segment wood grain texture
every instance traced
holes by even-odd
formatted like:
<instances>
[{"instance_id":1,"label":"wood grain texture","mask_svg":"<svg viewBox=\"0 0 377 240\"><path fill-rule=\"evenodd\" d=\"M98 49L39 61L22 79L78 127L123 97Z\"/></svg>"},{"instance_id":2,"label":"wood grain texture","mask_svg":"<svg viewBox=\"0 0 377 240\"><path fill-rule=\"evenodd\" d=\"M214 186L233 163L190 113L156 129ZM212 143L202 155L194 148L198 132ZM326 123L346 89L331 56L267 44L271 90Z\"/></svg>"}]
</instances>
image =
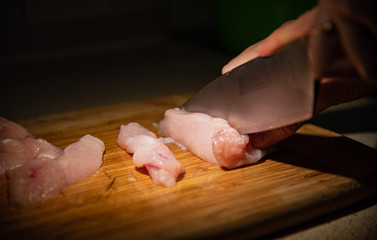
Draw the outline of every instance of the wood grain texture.
<instances>
[{"instance_id":1,"label":"wood grain texture","mask_svg":"<svg viewBox=\"0 0 377 240\"><path fill-rule=\"evenodd\" d=\"M28 237L36 237L40 239L165 239L221 236L226 237L256 237L279 230L322 215L369 197L377 192L376 174L377 170L377 151L368 147L329 131L313 125L304 125L297 134L281 143L277 152L268 156L261 163L231 170L226 170L203 161L172 144L167 144L187 171L179 180L175 188L167 188L154 185L144 170L135 168L130 155L117 146L116 140L120 125L135 121L157 133L153 123L157 123L163 116L165 110L179 106L185 102L190 94L170 96L135 102L130 102L27 120L20 122L37 137L44 138L61 149L88 133L104 141L106 148L103 165L98 172L86 179L65 189L63 193L53 199L24 208L13 206L8 203L5 189L2 185L0 205L0 238L22 239Z\"/></svg>"}]
</instances>

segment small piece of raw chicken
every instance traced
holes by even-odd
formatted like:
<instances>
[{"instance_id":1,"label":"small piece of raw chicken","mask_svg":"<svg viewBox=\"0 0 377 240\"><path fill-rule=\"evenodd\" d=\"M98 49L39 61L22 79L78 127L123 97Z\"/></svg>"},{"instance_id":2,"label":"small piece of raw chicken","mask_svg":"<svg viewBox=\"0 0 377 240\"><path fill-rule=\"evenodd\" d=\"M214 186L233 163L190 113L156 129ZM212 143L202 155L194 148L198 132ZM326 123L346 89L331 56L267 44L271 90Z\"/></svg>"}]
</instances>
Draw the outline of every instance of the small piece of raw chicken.
<instances>
[{"instance_id":1,"label":"small piece of raw chicken","mask_svg":"<svg viewBox=\"0 0 377 240\"><path fill-rule=\"evenodd\" d=\"M25 206L54 197L61 193L67 186L82 180L94 173L101 167L104 149L104 143L100 140L88 134L84 136L78 141L69 145L63 151L43 140L37 140L40 145L41 150L37 158L26 161L24 164L10 174L9 183L9 191L12 201L17 204Z\"/></svg>"},{"instance_id":2,"label":"small piece of raw chicken","mask_svg":"<svg viewBox=\"0 0 377 240\"><path fill-rule=\"evenodd\" d=\"M102 165L103 155L105 150L105 146L103 142L99 139L88 134L87 134L78 141L69 145L65 148L62 156L54 160L60 164L65 174L65 180L69 186L70 185L73 184L86 178L97 171Z\"/></svg>"},{"instance_id":3,"label":"small piece of raw chicken","mask_svg":"<svg viewBox=\"0 0 377 240\"><path fill-rule=\"evenodd\" d=\"M38 202L43 201L56 196L62 192L67 186L63 169L56 161L47 159L38 158L27 161L15 171L10 174L8 193L10 193L10 200L18 205L26 206Z\"/></svg>"},{"instance_id":4,"label":"small piece of raw chicken","mask_svg":"<svg viewBox=\"0 0 377 240\"><path fill-rule=\"evenodd\" d=\"M11 172L16 170L17 168L21 166L27 161L38 158L54 159L59 156L63 154L62 150L43 139L35 139L35 137L24 128L20 125L12 121L10 121L0 116L0 175L4 175L8 176Z\"/></svg>"},{"instance_id":5,"label":"small piece of raw chicken","mask_svg":"<svg viewBox=\"0 0 377 240\"><path fill-rule=\"evenodd\" d=\"M254 163L258 161L262 158L262 151L258 149L253 148L248 135L243 135L229 125L226 120L219 118L215 118L203 113L190 113L177 108L166 110L164 119L160 121L159 127L163 135L170 137L176 142L198 157L210 163L230 169L245 165Z\"/></svg>"},{"instance_id":6,"label":"small piece of raw chicken","mask_svg":"<svg viewBox=\"0 0 377 240\"><path fill-rule=\"evenodd\" d=\"M0 139L5 139L9 138L16 139L22 139L26 137L27 136L31 135L27 130L20 125L15 122L9 120L5 118L0 116Z\"/></svg>"},{"instance_id":7,"label":"small piece of raw chicken","mask_svg":"<svg viewBox=\"0 0 377 240\"><path fill-rule=\"evenodd\" d=\"M182 165L178 162L173 154L164 143L157 139L156 135L152 132L141 126L140 124L132 122L126 125L122 125L120 128L120 132L118 136L118 145L129 153L133 155L133 162L136 167L145 167L149 174L155 184L167 187L175 187L178 176L184 172Z\"/></svg>"},{"instance_id":8,"label":"small piece of raw chicken","mask_svg":"<svg viewBox=\"0 0 377 240\"><path fill-rule=\"evenodd\" d=\"M38 145L35 140L34 136L30 133L24 128L20 125L12 121L10 121L0 116L0 174L5 176L9 174L9 172L14 170L19 167L28 160L32 159L36 157L38 153Z\"/></svg>"},{"instance_id":9,"label":"small piece of raw chicken","mask_svg":"<svg viewBox=\"0 0 377 240\"><path fill-rule=\"evenodd\" d=\"M48 199L61 193L67 186L82 180L94 173L101 167L103 155L105 148L104 143L99 139L88 134L84 136L78 141L66 147L64 151L57 147L42 139L37 139L19 124L0 117L0 175L3 186L9 177L9 187L10 199L17 204L25 206L30 204Z\"/></svg>"}]
</instances>

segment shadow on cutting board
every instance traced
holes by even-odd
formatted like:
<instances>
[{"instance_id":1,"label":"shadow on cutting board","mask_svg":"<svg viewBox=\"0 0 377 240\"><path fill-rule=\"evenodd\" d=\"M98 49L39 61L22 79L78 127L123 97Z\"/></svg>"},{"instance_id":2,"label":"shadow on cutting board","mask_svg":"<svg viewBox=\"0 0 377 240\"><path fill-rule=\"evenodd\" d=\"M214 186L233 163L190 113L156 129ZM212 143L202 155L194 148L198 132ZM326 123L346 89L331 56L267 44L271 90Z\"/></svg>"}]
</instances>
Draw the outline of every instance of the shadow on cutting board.
<instances>
[{"instance_id":1,"label":"shadow on cutting board","mask_svg":"<svg viewBox=\"0 0 377 240\"><path fill-rule=\"evenodd\" d=\"M354 194L365 193L372 193L372 196L361 201L353 203L345 212L342 207L337 209L326 214L317 216L310 220L306 220L297 226L292 226L285 229L274 232L270 230L275 222L266 222L251 226L247 225L241 228L224 233L219 234L215 239L254 239L254 237L265 239L274 239L323 223L330 221L375 204L377 200L376 192L377 186L377 150L343 136L316 136L308 134L296 133L296 134L280 143L276 152L267 156L267 159L278 162L304 168L315 170L319 172L318 174L308 175L306 177L314 177L322 173L327 173L354 179L362 185L353 190L349 189L343 189L350 194L343 195L336 199L332 203L324 201L322 204L316 205L313 209L307 208L302 212L311 211L316 212L333 204L338 205L342 201L348 201L340 198L355 198ZM298 217L293 214L289 215L280 216L280 221L286 221L291 218ZM267 235L260 235L257 233L264 229ZM363 188L363 191L357 191L357 188ZM352 184L347 187L352 187Z\"/></svg>"},{"instance_id":2,"label":"shadow on cutting board","mask_svg":"<svg viewBox=\"0 0 377 240\"><path fill-rule=\"evenodd\" d=\"M325 137L302 134L298 133L281 142L279 148L280 150L268 156L272 160L300 167L316 170L323 172L339 175L356 179L360 181L371 180L376 184L377 162L377 150L374 149L343 136L333 137Z\"/></svg>"}]
</instances>

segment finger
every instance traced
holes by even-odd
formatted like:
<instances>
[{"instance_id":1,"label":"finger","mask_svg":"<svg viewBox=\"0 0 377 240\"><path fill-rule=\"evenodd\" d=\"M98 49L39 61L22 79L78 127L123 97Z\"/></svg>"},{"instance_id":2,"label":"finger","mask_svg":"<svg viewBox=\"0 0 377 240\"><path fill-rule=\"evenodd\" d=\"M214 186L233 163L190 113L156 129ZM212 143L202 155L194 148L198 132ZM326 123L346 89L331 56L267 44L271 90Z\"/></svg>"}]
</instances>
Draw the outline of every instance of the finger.
<instances>
[{"instance_id":1,"label":"finger","mask_svg":"<svg viewBox=\"0 0 377 240\"><path fill-rule=\"evenodd\" d=\"M280 141L294 134L303 124L304 123L296 123L298 124L294 124L287 126L259 133L250 134L252 140L252 146L259 149L266 149L274 145Z\"/></svg>"},{"instance_id":2,"label":"finger","mask_svg":"<svg viewBox=\"0 0 377 240\"><path fill-rule=\"evenodd\" d=\"M237 67L257 57L258 57L257 51L256 50L258 46L259 46L261 42L259 42L251 46L246 49L236 57L233 59L226 65L222 68L222 74L224 74Z\"/></svg>"},{"instance_id":3,"label":"finger","mask_svg":"<svg viewBox=\"0 0 377 240\"><path fill-rule=\"evenodd\" d=\"M317 10L317 8L313 8L315 9L310 10L302 15L296 20L286 22L265 39L249 47L223 67L222 74L223 74L239 66L248 61L260 56L269 56L273 54L283 46L291 42L308 34L312 28Z\"/></svg>"},{"instance_id":4,"label":"finger","mask_svg":"<svg viewBox=\"0 0 377 240\"><path fill-rule=\"evenodd\" d=\"M258 47L257 51L258 55L263 57L272 55L282 47L287 44L305 36L309 34L313 27L318 8L316 7L306 12L295 20L289 21L285 23L265 39L262 44Z\"/></svg>"}]
</instances>

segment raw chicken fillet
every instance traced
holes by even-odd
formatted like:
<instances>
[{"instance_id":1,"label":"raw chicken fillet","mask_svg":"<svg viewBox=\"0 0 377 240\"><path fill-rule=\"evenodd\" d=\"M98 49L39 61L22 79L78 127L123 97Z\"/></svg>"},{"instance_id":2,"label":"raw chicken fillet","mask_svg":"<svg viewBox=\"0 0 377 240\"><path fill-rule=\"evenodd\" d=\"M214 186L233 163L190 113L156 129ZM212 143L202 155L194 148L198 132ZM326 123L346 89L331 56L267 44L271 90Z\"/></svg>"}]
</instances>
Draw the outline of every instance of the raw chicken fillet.
<instances>
[{"instance_id":1,"label":"raw chicken fillet","mask_svg":"<svg viewBox=\"0 0 377 240\"><path fill-rule=\"evenodd\" d=\"M254 163L262 158L262 151L258 149L253 148L248 135L243 135L229 125L226 120L219 118L215 118L203 113L190 113L177 108L167 110L163 120L159 123L160 130L164 136L171 137L176 142L198 157L210 163L230 169L245 165Z\"/></svg>"}]
</instances>

